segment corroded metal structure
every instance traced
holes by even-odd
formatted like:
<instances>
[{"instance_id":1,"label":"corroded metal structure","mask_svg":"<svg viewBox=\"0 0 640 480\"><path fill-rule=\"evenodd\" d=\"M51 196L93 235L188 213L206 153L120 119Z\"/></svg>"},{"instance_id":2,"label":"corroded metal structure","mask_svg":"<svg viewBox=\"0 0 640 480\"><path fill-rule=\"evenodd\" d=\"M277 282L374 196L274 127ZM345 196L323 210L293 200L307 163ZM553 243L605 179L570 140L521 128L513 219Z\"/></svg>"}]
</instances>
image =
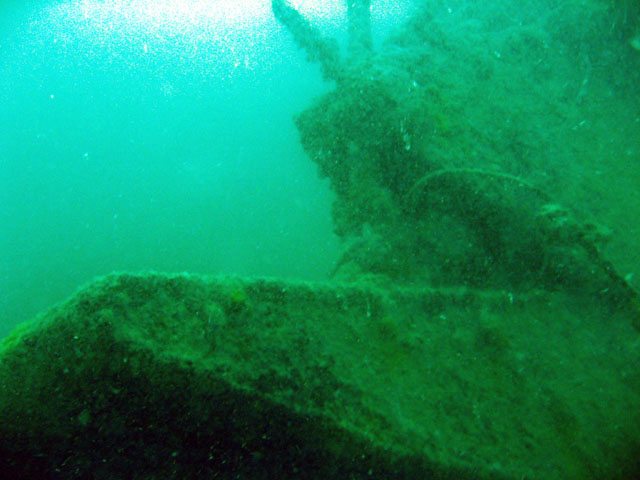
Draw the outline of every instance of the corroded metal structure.
<instances>
[{"instance_id":1,"label":"corroded metal structure","mask_svg":"<svg viewBox=\"0 0 640 480\"><path fill-rule=\"evenodd\" d=\"M337 194L333 210L334 230L344 240L345 251L336 270L336 278L357 279L364 275L399 284L421 284L431 286L465 286L522 291L533 289L567 289L578 295L596 295L618 308L638 309L638 295L601 252L610 232L596 222L568 208L556 197L552 183L561 173L549 168L532 169L532 159L524 159L523 146L507 135L504 145L478 131L478 119L489 124L493 112L467 113L448 96L456 96L461 88L433 75L436 63L428 13L417 13L402 32L391 38L380 52L372 51L368 1L348 2L349 42L346 55L342 56L335 41L321 36L302 15L282 0L273 0L274 15L288 28L313 61L320 62L325 78L335 81L335 88L295 118L303 146ZM487 110L519 108L503 102L492 106L489 101ZM537 161L542 165L551 164L542 153ZM547 143L541 126L538 143ZM459 54L451 47L452 58Z\"/></svg>"}]
</instances>

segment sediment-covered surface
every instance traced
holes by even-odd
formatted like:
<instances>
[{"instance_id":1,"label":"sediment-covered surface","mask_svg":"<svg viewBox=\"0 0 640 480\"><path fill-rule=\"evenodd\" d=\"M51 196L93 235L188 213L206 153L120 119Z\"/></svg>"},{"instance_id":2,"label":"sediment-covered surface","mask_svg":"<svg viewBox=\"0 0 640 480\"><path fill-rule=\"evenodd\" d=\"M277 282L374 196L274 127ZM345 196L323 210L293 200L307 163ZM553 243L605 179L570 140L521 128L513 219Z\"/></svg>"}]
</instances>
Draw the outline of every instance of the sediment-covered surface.
<instances>
[{"instance_id":1,"label":"sediment-covered surface","mask_svg":"<svg viewBox=\"0 0 640 480\"><path fill-rule=\"evenodd\" d=\"M115 274L93 282L64 303L19 328L3 342L0 357L0 467L15 478L165 478L315 479L394 478L618 479L638 477L640 452L640 337L625 314L586 299L578 301L560 293L536 292L525 295L502 291L400 289L371 282L350 285L297 283L264 279L210 278L184 275Z\"/></svg>"}]
</instances>

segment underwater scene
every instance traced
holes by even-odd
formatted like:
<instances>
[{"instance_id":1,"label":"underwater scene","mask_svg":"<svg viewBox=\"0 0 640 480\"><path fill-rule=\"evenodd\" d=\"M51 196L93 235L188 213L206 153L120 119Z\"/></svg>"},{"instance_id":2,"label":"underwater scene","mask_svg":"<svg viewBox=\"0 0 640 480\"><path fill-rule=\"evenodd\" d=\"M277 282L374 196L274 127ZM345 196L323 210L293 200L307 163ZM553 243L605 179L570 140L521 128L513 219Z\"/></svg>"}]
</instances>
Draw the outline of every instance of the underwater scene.
<instances>
[{"instance_id":1,"label":"underwater scene","mask_svg":"<svg viewBox=\"0 0 640 480\"><path fill-rule=\"evenodd\" d=\"M7 0L0 9L0 479L402 479L609 480L640 479L640 3L636 0L113 0Z\"/></svg>"}]
</instances>

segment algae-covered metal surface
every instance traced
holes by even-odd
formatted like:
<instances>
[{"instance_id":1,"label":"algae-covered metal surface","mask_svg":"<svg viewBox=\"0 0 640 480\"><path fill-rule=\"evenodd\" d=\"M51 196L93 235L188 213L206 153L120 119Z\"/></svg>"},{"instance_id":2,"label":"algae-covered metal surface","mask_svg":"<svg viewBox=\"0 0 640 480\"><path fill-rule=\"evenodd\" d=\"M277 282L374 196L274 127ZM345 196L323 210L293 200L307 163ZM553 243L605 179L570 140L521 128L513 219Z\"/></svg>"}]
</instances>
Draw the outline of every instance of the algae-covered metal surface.
<instances>
[{"instance_id":1,"label":"algae-covered metal surface","mask_svg":"<svg viewBox=\"0 0 640 480\"><path fill-rule=\"evenodd\" d=\"M406 21L381 42L374 35L370 0L346 1L346 46L326 34L286 0L272 0L271 13L327 81L329 88L294 117L301 146L334 192L332 222L343 249L327 282L310 283L285 279L152 273L116 273L97 279L9 335L0 346L0 470L16 478L247 479L411 479L620 480L640 477L640 297L637 284L640 196L638 93L640 58L629 18L640 18L640 7L635 2L565 1L556 6L525 0L497 3L432 1L414 5Z\"/></svg>"},{"instance_id":2,"label":"algae-covered metal surface","mask_svg":"<svg viewBox=\"0 0 640 480\"><path fill-rule=\"evenodd\" d=\"M3 469L53 478L378 478L626 478L637 471L640 382L637 367L640 344L630 322L595 302L575 302L562 293L535 292L522 296L503 291L446 290L385 288L365 283L353 285L292 283L279 280L119 274L99 279L3 341L0 361L0 432Z\"/></svg>"}]
</instances>

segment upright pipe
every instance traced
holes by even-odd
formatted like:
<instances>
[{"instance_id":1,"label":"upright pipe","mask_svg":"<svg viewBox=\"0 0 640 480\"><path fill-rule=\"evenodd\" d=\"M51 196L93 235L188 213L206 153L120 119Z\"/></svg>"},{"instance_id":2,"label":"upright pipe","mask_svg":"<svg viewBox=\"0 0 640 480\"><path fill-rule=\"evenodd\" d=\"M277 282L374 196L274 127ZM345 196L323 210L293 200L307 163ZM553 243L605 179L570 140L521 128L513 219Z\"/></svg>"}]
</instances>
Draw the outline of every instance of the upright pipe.
<instances>
[{"instance_id":1,"label":"upright pipe","mask_svg":"<svg viewBox=\"0 0 640 480\"><path fill-rule=\"evenodd\" d=\"M356 57L365 56L371 53L372 49L372 42L370 6L371 0L347 0L348 36L348 47L350 55Z\"/></svg>"}]
</instances>

